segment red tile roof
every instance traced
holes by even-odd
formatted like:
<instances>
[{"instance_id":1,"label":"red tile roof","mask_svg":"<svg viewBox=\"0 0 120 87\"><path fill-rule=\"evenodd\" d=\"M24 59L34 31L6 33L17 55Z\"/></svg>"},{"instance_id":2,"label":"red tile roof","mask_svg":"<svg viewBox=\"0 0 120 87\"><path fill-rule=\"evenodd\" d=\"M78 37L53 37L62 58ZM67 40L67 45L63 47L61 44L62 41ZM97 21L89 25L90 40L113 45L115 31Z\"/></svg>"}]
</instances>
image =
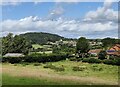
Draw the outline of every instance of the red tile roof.
<instances>
[{"instance_id":1,"label":"red tile roof","mask_svg":"<svg viewBox=\"0 0 120 87\"><path fill-rule=\"evenodd\" d=\"M103 50L102 49L92 49L91 51L90 49L88 53L98 53L96 54L101 53L99 52Z\"/></svg>"},{"instance_id":2,"label":"red tile roof","mask_svg":"<svg viewBox=\"0 0 120 87\"><path fill-rule=\"evenodd\" d=\"M120 56L120 44L117 44L113 46L108 50L107 49L107 54L110 55L115 55Z\"/></svg>"}]
</instances>

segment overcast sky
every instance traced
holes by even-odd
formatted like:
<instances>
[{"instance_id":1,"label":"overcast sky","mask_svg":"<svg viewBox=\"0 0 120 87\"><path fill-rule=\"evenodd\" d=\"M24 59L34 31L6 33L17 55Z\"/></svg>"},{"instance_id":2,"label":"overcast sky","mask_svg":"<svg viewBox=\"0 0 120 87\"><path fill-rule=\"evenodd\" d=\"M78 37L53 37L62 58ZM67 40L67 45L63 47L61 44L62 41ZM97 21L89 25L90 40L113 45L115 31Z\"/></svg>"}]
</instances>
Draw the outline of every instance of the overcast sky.
<instances>
[{"instance_id":1,"label":"overcast sky","mask_svg":"<svg viewBox=\"0 0 120 87\"><path fill-rule=\"evenodd\" d=\"M118 3L116 2L109 2L103 1L105 2L68 2L64 3L58 2L25 2L19 3L21 2L9 3L4 3L0 4L1 7L2 5L2 20L3 20L0 26L2 26L2 34L3 36L9 34L7 33L11 32L15 34L19 34L29 32L45 32L57 34L65 37L72 38L77 38L83 36L89 38L101 38L110 37L117 38L118 36Z\"/></svg>"}]
</instances>

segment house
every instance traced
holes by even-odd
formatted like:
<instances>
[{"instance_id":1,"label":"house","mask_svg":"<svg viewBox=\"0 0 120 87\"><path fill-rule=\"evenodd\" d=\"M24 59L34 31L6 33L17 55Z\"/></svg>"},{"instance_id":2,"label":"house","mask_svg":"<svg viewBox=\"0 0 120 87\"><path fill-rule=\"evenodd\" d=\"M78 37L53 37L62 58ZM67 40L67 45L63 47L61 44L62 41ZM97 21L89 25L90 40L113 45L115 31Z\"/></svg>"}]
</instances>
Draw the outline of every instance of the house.
<instances>
[{"instance_id":1,"label":"house","mask_svg":"<svg viewBox=\"0 0 120 87\"><path fill-rule=\"evenodd\" d=\"M107 55L110 56L120 56L120 44L115 44L115 45L108 49L107 51Z\"/></svg>"},{"instance_id":2,"label":"house","mask_svg":"<svg viewBox=\"0 0 120 87\"><path fill-rule=\"evenodd\" d=\"M98 54L103 50L101 49L91 49L91 51L90 49L88 53L91 55L98 56Z\"/></svg>"},{"instance_id":3,"label":"house","mask_svg":"<svg viewBox=\"0 0 120 87\"><path fill-rule=\"evenodd\" d=\"M92 46L98 45L99 46L103 44L103 43L99 41L100 42L95 41L91 41L88 43Z\"/></svg>"},{"instance_id":4,"label":"house","mask_svg":"<svg viewBox=\"0 0 120 87\"><path fill-rule=\"evenodd\" d=\"M4 57L23 57L26 56L21 53L8 53L3 56Z\"/></svg>"}]
</instances>

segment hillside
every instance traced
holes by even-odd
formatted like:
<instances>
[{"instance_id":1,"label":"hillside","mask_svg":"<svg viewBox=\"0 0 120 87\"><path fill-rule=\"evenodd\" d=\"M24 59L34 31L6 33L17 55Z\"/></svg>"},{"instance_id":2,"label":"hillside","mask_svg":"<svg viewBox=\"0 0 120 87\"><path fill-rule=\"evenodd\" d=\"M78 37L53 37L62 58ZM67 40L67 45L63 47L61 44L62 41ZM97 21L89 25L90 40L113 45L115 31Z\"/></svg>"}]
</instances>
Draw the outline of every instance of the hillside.
<instances>
[{"instance_id":1,"label":"hillside","mask_svg":"<svg viewBox=\"0 0 120 87\"><path fill-rule=\"evenodd\" d=\"M19 36L22 36L28 39L33 43L31 44L45 44L49 41L53 42L57 41L61 39L68 39L55 34L46 33L40 32L31 32L29 33L22 34Z\"/></svg>"}]
</instances>

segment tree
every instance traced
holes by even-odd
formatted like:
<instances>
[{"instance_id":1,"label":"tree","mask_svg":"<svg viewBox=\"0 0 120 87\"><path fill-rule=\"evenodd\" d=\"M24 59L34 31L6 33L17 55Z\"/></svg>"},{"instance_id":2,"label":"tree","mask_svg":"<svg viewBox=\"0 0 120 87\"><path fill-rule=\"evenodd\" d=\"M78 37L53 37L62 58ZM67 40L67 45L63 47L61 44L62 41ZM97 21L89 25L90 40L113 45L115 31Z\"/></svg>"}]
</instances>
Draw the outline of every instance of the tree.
<instances>
[{"instance_id":1,"label":"tree","mask_svg":"<svg viewBox=\"0 0 120 87\"><path fill-rule=\"evenodd\" d=\"M98 55L98 59L104 60L105 58L106 60L106 55L107 55L106 51L101 51Z\"/></svg>"},{"instance_id":2,"label":"tree","mask_svg":"<svg viewBox=\"0 0 120 87\"><path fill-rule=\"evenodd\" d=\"M106 48L110 46L111 46L116 43L116 40L113 38L104 38L102 41L104 47Z\"/></svg>"},{"instance_id":3,"label":"tree","mask_svg":"<svg viewBox=\"0 0 120 87\"><path fill-rule=\"evenodd\" d=\"M30 48L32 48L32 46L30 42L31 41L29 41L25 38L18 35L15 35L13 38L13 34L9 33L11 34L9 34L5 37L2 38L2 43L3 55L7 53L22 53L27 54L28 53Z\"/></svg>"},{"instance_id":4,"label":"tree","mask_svg":"<svg viewBox=\"0 0 120 87\"><path fill-rule=\"evenodd\" d=\"M13 42L13 34L11 33L10 32L7 36L2 38L2 53L3 55L7 53L8 51L8 53L12 51L11 50Z\"/></svg>"},{"instance_id":5,"label":"tree","mask_svg":"<svg viewBox=\"0 0 120 87\"><path fill-rule=\"evenodd\" d=\"M76 49L76 53L80 54L81 56L82 54L82 59L85 55L85 52L86 54L89 50L89 44L88 40L84 37L82 37L78 39Z\"/></svg>"}]
</instances>

